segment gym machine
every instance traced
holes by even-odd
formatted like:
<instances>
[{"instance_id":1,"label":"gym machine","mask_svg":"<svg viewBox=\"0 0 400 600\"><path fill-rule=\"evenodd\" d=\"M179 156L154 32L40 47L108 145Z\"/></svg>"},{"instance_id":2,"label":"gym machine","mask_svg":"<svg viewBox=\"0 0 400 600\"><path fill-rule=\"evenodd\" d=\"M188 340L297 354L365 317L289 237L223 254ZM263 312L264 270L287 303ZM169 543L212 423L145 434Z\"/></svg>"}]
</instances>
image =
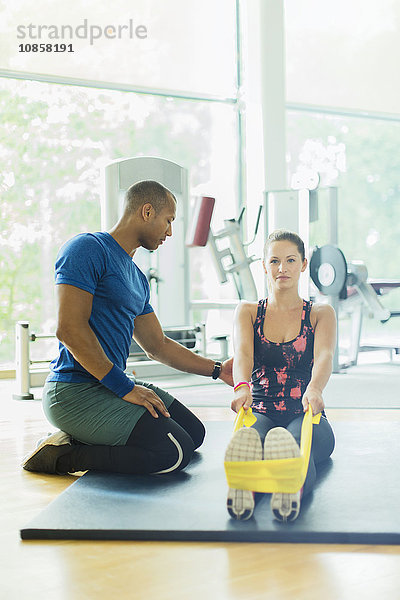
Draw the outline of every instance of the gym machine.
<instances>
[{"instance_id":1,"label":"gym machine","mask_svg":"<svg viewBox=\"0 0 400 600\"><path fill-rule=\"evenodd\" d=\"M190 285L188 255L188 249L183 242L188 223L188 210L189 198L187 169L173 162L164 159L152 157L134 157L113 161L104 168L104 191L101 204L101 229L107 230L114 226L122 214L125 193L130 186L142 180L155 180L170 190L177 199L177 211L174 223L174 235L154 253L139 247L135 254L135 262L148 277L152 290L152 302L163 327L186 328L190 322L189 289ZM171 294L171 290L180 290L180 294Z\"/></svg>"},{"instance_id":2,"label":"gym machine","mask_svg":"<svg viewBox=\"0 0 400 600\"><path fill-rule=\"evenodd\" d=\"M400 311L390 311L382 305L379 297L393 289L400 287L400 281L369 280L366 265L361 261L355 261L347 262L343 253L337 246L328 244L321 247L317 247L313 250L310 261L310 277L317 289L323 296L327 296L329 302L334 308L338 319L339 311L347 313L351 318L351 344L349 352L349 360L345 363L339 364L337 353L335 357L333 372L338 372L343 369L357 364L359 351L387 349L398 354L400 353L400 345L361 345L361 333L364 313L366 312L373 318L385 324L393 317L400 316Z\"/></svg>"},{"instance_id":3,"label":"gym machine","mask_svg":"<svg viewBox=\"0 0 400 600\"><path fill-rule=\"evenodd\" d=\"M211 220L215 204L215 199L211 197L200 197L195 200L192 222L186 240L186 246L191 247L204 247L208 244L220 284L227 283L231 277L236 290L237 298L230 300L221 299L211 300L191 300L190 304L191 308L203 310L216 309L220 310L229 309L235 309L240 300L257 301L258 295L250 265L260 258L247 255L247 248L256 238L260 222L263 205L259 206L254 233L250 241L244 242L242 238L242 230L241 226L245 208L242 209L238 218L224 219L224 228L214 233L211 227ZM221 354L223 358L228 357L229 335L225 333L215 335L212 339L219 342L221 346Z\"/></svg>"},{"instance_id":4,"label":"gym machine","mask_svg":"<svg viewBox=\"0 0 400 600\"><path fill-rule=\"evenodd\" d=\"M228 281L228 277L232 276L236 291L239 300L257 301L258 295L250 265L260 259L246 254L246 249L255 239L258 231L263 205L259 207L253 238L248 242L243 242L241 228L242 219L245 211L244 206L238 218L224 219L224 228L215 234L210 227L211 218L215 200L211 198L203 197L196 200L194 230L187 243L190 247L197 246L204 246L208 243L220 283L224 284ZM237 299L233 302L237 304Z\"/></svg>"}]
</instances>

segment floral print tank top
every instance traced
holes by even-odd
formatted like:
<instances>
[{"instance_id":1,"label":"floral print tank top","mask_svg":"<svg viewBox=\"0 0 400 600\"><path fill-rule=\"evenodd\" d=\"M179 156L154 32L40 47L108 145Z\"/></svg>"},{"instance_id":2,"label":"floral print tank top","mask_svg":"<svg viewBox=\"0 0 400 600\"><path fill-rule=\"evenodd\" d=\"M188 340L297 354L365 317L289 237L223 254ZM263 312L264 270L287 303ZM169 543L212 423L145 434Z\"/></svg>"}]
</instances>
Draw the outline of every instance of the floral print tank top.
<instances>
[{"instance_id":1,"label":"floral print tank top","mask_svg":"<svg viewBox=\"0 0 400 600\"><path fill-rule=\"evenodd\" d=\"M258 304L257 316L254 325L254 363L251 381L253 401L252 410L272 417L279 414L286 417L304 414L301 402L302 397L310 380L313 363L314 331L310 321L310 313L313 302L303 300L303 307L300 332L296 338L290 341L281 343L269 341L264 335L263 328L267 305L267 299L261 299Z\"/></svg>"}]
</instances>

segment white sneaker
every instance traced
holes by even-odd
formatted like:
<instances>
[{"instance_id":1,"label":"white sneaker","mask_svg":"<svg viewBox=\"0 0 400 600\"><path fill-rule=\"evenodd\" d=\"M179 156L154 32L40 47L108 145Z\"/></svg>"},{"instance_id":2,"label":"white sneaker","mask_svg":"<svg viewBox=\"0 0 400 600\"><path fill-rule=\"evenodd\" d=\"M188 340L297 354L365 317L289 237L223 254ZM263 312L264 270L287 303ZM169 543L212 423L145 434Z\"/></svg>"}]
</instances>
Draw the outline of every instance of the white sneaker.
<instances>
[{"instance_id":1,"label":"white sneaker","mask_svg":"<svg viewBox=\"0 0 400 600\"><path fill-rule=\"evenodd\" d=\"M262 460L262 443L258 432L252 428L240 428L233 436L228 445L225 455L225 461L249 461ZM227 499L227 508L229 515L233 518L240 520L245 520L251 518L255 507L254 496L254 492L248 490L229 488Z\"/></svg>"},{"instance_id":2,"label":"white sneaker","mask_svg":"<svg viewBox=\"0 0 400 600\"><path fill-rule=\"evenodd\" d=\"M295 458L300 456L300 449L296 441L292 435L287 429L280 427L275 427L268 432L264 442L264 460L277 459ZM293 494L285 493L273 493L271 497L271 509L276 519L285 522L295 520L299 514L300 510L301 491Z\"/></svg>"}]
</instances>

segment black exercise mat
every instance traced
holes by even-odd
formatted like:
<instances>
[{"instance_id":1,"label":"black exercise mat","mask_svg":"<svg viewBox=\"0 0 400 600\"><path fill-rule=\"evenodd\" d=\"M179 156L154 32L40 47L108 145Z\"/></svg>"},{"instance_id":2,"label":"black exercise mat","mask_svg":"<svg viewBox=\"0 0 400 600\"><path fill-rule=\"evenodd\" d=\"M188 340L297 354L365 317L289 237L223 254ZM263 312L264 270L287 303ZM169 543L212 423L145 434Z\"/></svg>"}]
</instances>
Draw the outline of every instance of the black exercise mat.
<instances>
[{"instance_id":1,"label":"black exercise mat","mask_svg":"<svg viewBox=\"0 0 400 600\"><path fill-rule=\"evenodd\" d=\"M207 424L207 437L202 449L185 471L169 475L137 476L88 472L76 481L34 519L20 531L22 539L58 539L220 541L377 544L400 544L400 482L399 467L400 461L399 424L387 422L358 424L338 422L335 426L337 444L332 458L319 469L317 485L312 495L304 499L300 515L294 523L283 524L273 520L269 507L269 495L262 496L252 519L243 522L232 520L226 512L226 485L223 463L224 450L233 430L230 422L212 422Z\"/></svg>"}]
</instances>

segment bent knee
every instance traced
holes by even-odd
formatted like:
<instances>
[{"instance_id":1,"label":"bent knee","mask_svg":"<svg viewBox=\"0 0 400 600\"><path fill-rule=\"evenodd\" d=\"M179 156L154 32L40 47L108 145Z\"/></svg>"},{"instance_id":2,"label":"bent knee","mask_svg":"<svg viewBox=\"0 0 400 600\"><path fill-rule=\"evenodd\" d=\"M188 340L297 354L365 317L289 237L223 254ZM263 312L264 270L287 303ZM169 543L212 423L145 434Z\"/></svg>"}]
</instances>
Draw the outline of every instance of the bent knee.
<instances>
[{"instance_id":1,"label":"bent knee","mask_svg":"<svg viewBox=\"0 0 400 600\"><path fill-rule=\"evenodd\" d=\"M193 440L188 436L177 438L170 431L167 435L170 441L170 449L167 456L165 456L165 464L169 464L164 468L156 473L170 473L184 469L189 463L193 456L195 449Z\"/></svg>"},{"instance_id":2,"label":"bent knee","mask_svg":"<svg viewBox=\"0 0 400 600\"><path fill-rule=\"evenodd\" d=\"M194 445L194 449L198 448L203 444L206 433L206 430L203 424L199 421L198 425L195 432L193 432L192 438Z\"/></svg>"},{"instance_id":3,"label":"bent knee","mask_svg":"<svg viewBox=\"0 0 400 600\"><path fill-rule=\"evenodd\" d=\"M313 434L312 449L316 462L321 462L329 458L333 452L335 447L335 435L328 421L321 418L320 425L314 425Z\"/></svg>"}]
</instances>

